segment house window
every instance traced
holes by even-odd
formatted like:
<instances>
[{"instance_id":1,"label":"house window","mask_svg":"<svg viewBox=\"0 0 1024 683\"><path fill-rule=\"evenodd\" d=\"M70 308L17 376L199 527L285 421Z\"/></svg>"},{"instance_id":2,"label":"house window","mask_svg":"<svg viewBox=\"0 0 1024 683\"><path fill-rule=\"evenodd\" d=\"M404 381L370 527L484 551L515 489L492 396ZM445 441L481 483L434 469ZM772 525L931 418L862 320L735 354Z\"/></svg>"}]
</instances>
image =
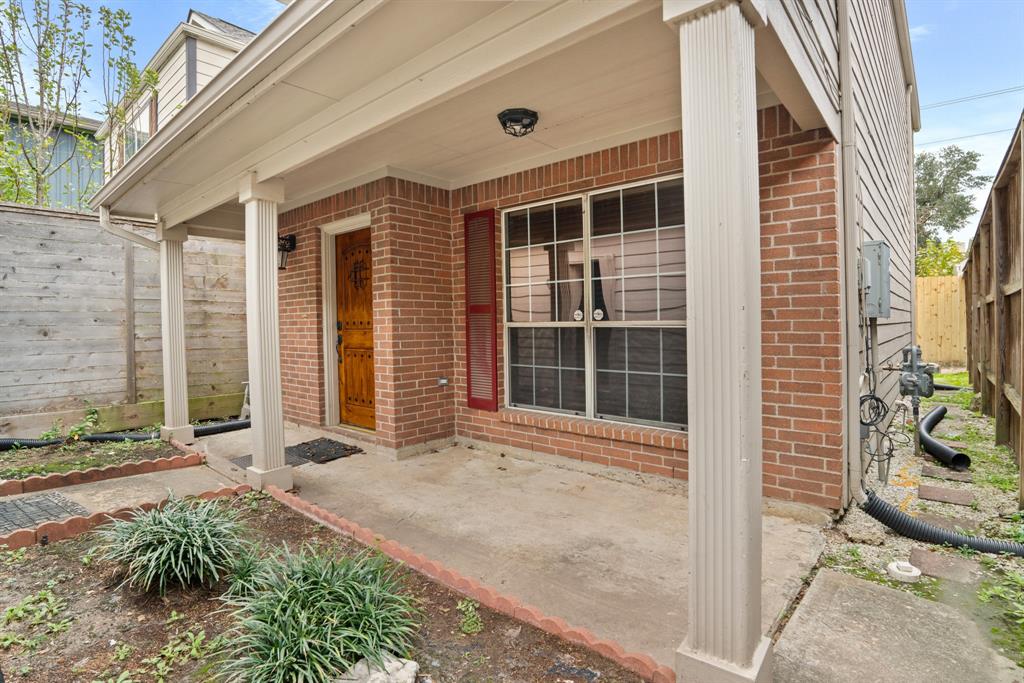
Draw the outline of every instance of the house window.
<instances>
[{"instance_id":1,"label":"house window","mask_svg":"<svg viewBox=\"0 0 1024 683\"><path fill-rule=\"evenodd\" d=\"M686 348L685 259L682 179L677 177L507 210L503 214L507 405L619 421L683 428L686 422Z\"/></svg>"},{"instance_id":2,"label":"house window","mask_svg":"<svg viewBox=\"0 0 1024 683\"><path fill-rule=\"evenodd\" d=\"M150 99L148 98L142 102L133 106L131 118L126 123L124 135L124 162L128 161L148 140L151 134L151 126Z\"/></svg>"}]
</instances>

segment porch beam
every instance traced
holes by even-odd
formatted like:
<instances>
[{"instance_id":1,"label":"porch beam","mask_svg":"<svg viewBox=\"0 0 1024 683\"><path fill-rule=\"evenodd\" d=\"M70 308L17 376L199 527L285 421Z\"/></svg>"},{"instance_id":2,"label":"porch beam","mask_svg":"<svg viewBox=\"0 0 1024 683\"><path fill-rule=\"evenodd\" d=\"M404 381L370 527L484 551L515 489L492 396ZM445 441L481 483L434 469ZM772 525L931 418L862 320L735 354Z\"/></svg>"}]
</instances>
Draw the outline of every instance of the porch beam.
<instances>
[{"instance_id":1,"label":"porch beam","mask_svg":"<svg viewBox=\"0 0 1024 683\"><path fill-rule=\"evenodd\" d=\"M173 438L186 443L194 442L194 432L189 420L184 309L184 288L183 275L184 265L183 246L188 237L187 231L179 227L168 228L160 222L155 230L159 248L159 264L161 319L161 336L164 406L164 414L161 438L167 440Z\"/></svg>"},{"instance_id":2,"label":"porch beam","mask_svg":"<svg viewBox=\"0 0 1024 683\"><path fill-rule=\"evenodd\" d=\"M281 385L278 298L278 258L277 251L278 229L277 206L285 198L281 181L258 183L251 173L241 179L238 192L239 201L245 205L245 246L247 349L253 461L247 472L247 480L253 488L262 489L271 484L285 490L290 489L293 483L291 467L286 465L284 449L284 429Z\"/></svg>"},{"instance_id":3,"label":"porch beam","mask_svg":"<svg viewBox=\"0 0 1024 683\"><path fill-rule=\"evenodd\" d=\"M761 634L761 450L762 446L760 244L754 30L759 14L735 1L665 0L664 20L678 27L680 37L687 272L687 333L689 464L689 623L687 637L677 652L676 669L679 680L713 683L767 681L771 678L771 642Z\"/></svg>"}]
</instances>

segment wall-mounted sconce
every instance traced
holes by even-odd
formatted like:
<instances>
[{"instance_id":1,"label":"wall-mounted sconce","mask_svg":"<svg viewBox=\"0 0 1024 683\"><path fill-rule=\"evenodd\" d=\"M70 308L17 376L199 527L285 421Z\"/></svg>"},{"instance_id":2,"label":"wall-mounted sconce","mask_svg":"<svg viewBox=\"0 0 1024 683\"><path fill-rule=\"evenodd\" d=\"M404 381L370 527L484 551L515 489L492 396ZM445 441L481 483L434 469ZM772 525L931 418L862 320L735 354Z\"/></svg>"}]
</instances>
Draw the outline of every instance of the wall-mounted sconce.
<instances>
[{"instance_id":1,"label":"wall-mounted sconce","mask_svg":"<svg viewBox=\"0 0 1024 683\"><path fill-rule=\"evenodd\" d=\"M279 270L285 270L289 254L296 249L296 235L278 236L278 254L279 262L278 266Z\"/></svg>"}]
</instances>

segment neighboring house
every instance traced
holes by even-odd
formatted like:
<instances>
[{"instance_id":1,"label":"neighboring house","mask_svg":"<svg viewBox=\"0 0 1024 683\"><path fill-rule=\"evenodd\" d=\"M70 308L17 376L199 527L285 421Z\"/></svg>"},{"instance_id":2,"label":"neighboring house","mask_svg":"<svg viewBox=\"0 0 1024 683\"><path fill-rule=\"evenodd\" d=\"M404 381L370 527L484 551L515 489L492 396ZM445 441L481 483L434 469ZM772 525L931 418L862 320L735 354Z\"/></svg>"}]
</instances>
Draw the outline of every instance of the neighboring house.
<instances>
[{"instance_id":1,"label":"neighboring house","mask_svg":"<svg viewBox=\"0 0 1024 683\"><path fill-rule=\"evenodd\" d=\"M86 207L90 196L103 182L103 149L96 142L96 132L101 126L101 121L80 116L75 119L69 117L67 126L56 131L52 167L59 169L49 177L47 191L49 208L81 210ZM8 132L12 141L19 145L26 140L31 144L31 138L26 132L30 117L37 116L38 108L24 104L9 112ZM26 202L34 202L34 196L28 196Z\"/></svg>"},{"instance_id":2,"label":"neighboring house","mask_svg":"<svg viewBox=\"0 0 1024 683\"><path fill-rule=\"evenodd\" d=\"M109 135L109 122L105 122L96 135L104 140L106 164L103 171L107 177L116 171L142 147L150 137L180 111L183 106L211 81L254 36L252 32L225 21L191 9L185 22L179 24L159 48L143 70L152 70L157 76L157 87L138 101L126 105L125 126L120 135Z\"/></svg>"},{"instance_id":3,"label":"neighboring house","mask_svg":"<svg viewBox=\"0 0 1024 683\"><path fill-rule=\"evenodd\" d=\"M292 485L283 450L284 419L374 441L381 452L404 456L461 440L484 448L538 451L689 481L691 630L676 667L685 680L753 680L769 657L760 626L760 495L837 510L862 497L866 459L859 421L859 396L874 384L865 369L893 362L910 339L914 251L912 137L920 118L903 0L724 0L483 2L299 1L293 2L112 176L93 201L106 214L156 218L163 270L165 435L192 439L184 390L181 249L192 235L244 240L254 485ZM884 240L892 259L869 292L860 289L862 243ZM891 288L891 309L872 314L860 302ZM278 271L278 237L295 240L285 270ZM887 402L895 399L894 377L878 377L877 391Z\"/></svg>"}]
</instances>

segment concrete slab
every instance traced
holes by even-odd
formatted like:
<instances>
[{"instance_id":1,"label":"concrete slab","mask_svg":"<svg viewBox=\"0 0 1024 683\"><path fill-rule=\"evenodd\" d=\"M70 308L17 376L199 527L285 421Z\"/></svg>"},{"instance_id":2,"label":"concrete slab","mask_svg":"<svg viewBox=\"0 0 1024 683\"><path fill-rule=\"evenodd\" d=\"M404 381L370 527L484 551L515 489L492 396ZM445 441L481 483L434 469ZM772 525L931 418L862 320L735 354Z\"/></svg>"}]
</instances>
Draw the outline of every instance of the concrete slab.
<instances>
[{"instance_id":1,"label":"concrete slab","mask_svg":"<svg viewBox=\"0 0 1024 683\"><path fill-rule=\"evenodd\" d=\"M921 484L918 490L918 497L923 500L942 502L958 505L969 506L975 502L975 497L970 491L961 489L951 489L951 488Z\"/></svg>"},{"instance_id":2,"label":"concrete slab","mask_svg":"<svg viewBox=\"0 0 1024 683\"><path fill-rule=\"evenodd\" d=\"M919 547L914 547L911 552L909 560L911 564L920 569L923 575L964 583L972 583L980 577L981 569L979 563L969 559L945 553L939 553Z\"/></svg>"},{"instance_id":3,"label":"concrete slab","mask_svg":"<svg viewBox=\"0 0 1024 683\"><path fill-rule=\"evenodd\" d=\"M629 482L606 476L607 469L589 469L565 458L522 459L459 446L401 461L365 453L322 465L303 466L294 471L300 496L445 563L460 572L602 636L616 639L628 650L647 653L660 663L674 665L674 652L687 632L687 503L684 486ZM824 546L819 527L780 516L764 517L763 627L766 633L792 599Z\"/></svg>"},{"instance_id":4,"label":"concrete slab","mask_svg":"<svg viewBox=\"0 0 1024 683\"><path fill-rule=\"evenodd\" d=\"M157 502L165 498L172 492L179 497L198 494L209 490L236 485L228 478L218 474L206 466L191 467L132 476L60 488L60 494L83 508L89 513L109 511L124 507L133 507L145 502ZM27 496L37 494L21 494Z\"/></svg>"},{"instance_id":5,"label":"concrete slab","mask_svg":"<svg viewBox=\"0 0 1024 683\"><path fill-rule=\"evenodd\" d=\"M903 683L1010 683L1022 680L1020 669L991 648L976 624L954 608L831 570L822 570L817 575L775 646L775 682L780 683L819 683L825 681L899 681Z\"/></svg>"},{"instance_id":6,"label":"concrete slab","mask_svg":"<svg viewBox=\"0 0 1024 683\"><path fill-rule=\"evenodd\" d=\"M922 466L921 472L922 476L969 483L973 481L971 473L952 470L945 467L926 464Z\"/></svg>"}]
</instances>

